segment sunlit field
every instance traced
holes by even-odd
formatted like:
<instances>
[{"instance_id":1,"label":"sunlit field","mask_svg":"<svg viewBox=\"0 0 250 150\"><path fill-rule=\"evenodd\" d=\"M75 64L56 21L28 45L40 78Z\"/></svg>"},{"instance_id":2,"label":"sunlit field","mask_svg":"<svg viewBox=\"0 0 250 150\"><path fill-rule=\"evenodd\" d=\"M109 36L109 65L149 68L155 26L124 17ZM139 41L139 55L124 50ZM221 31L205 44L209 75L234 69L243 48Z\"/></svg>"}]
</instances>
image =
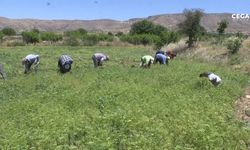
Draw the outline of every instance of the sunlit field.
<instances>
[{"instance_id":1,"label":"sunlit field","mask_svg":"<svg viewBox=\"0 0 250 150\"><path fill-rule=\"evenodd\" d=\"M243 88L249 81L249 77L226 66L202 63L194 60L177 58L170 61L168 66L156 64L149 69L139 68L140 58L144 55L149 54L153 56L154 52L142 47L52 47L41 47L25 46L27 47L0 48L0 59L8 78L7 80L0 80L0 149L96 149L181 149L234 149L247 149L250 144L250 131L244 123L236 120L234 111L234 101L242 95ZM21 64L21 59L31 53L40 54L40 64L38 72L33 71L28 74L23 74L23 68ZM61 54L69 54L74 60L71 72L64 74L58 73L57 61ZM91 57L94 52L103 52L109 55L111 60L104 63L103 67L95 69L92 62ZM211 71L221 76L223 83L216 88L205 78L199 78L199 74L204 71Z\"/></svg>"}]
</instances>

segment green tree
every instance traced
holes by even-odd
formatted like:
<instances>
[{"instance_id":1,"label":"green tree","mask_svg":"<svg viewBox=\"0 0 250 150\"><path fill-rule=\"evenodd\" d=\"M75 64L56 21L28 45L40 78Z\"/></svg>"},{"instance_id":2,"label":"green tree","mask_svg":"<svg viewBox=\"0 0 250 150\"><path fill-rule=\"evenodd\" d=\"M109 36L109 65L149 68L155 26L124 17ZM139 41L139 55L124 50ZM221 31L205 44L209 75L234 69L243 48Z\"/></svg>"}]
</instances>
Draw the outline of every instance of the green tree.
<instances>
[{"instance_id":1,"label":"green tree","mask_svg":"<svg viewBox=\"0 0 250 150\"><path fill-rule=\"evenodd\" d=\"M39 34L38 33L33 31L28 31L30 32L22 32L22 36L25 43L26 41L27 45L29 43L38 43L39 41Z\"/></svg>"},{"instance_id":2,"label":"green tree","mask_svg":"<svg viewBox=\"0 0 250 150\"><path fill-rule=\"evenodd\" d=\"M217 32L221 35L225 33L225 30L228 26L229 22L226 20L222 20L222 21L218 23L218 25Z\"/></svg>"},{"instance_id":3,"label":"green tree","mask_svg":"<svg viewBox=\"0 0 250 150\"><path fill-rule=\"evenodd\" d=\"M187 35L188 37L188 42L187 40L188 46L188 47L192 47L194 43L198 40L199 36L202 34L202 30L204 29L200 24L201 18L203 15L203 11L199 9L185 9L183 12L185 16L186 19L181 23L178 25L180 29L180 31Z\"/></svg>"},{"instance_id":4,"label":"green tree","mask_svg":"<svg viewBox=\"0 0 250 150\"><path fill-rule=\"evenodd\" d=\"M153 23L149 21L145 20L141 20L143 21L139 21L133 24L132 25L130 31L130 33L131 35L136 34L150 34L154 33L154 27L155 27Z\"/></svg>"},{"instance_id":5,"label":"green tree","mask_svg":"<svg viewBox=\"0 0 250 150\"><path fill-rule=\"evenodd\" d=\"M6 27L2 29L2 33L5 35L9 36L16 35L16 31L12 28L8 27Z\"/></svg>"},{"instance_id":6,"label":"green tree","mask_svg":"<svg viewBox=\"0 0 250 150\"><path fill-rule=\"evenodd\" d=\"M136 44L140 44L147 45L154 44L155 48L158 49L165 45L166 44L168 44L172 42L176 42L179 38L178 34L176 32L170 31L165 27L160 25L155 25L155 24L151 22L146 20L142 20L135 23L131 26L130 35L131 36L133 37L127 38L123 38L123 40L126 39L131 43ZM144 35L142 36L135 36L137 35ZM133 42L130 40L134 40Z\"/></svg>"}]
</instances>

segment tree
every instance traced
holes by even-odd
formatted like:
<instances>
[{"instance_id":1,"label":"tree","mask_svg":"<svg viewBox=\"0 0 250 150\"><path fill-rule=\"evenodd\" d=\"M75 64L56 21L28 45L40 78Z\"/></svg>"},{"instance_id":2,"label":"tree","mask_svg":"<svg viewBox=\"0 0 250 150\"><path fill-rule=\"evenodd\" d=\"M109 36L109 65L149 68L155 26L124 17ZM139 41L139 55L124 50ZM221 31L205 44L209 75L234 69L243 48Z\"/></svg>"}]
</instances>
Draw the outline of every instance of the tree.
<instances>
[{"instance_id":1,"label":"tree","mask_svg":"<svg viewBox=\"0 0 250 150\"><path fill-rule=\"evenodd\" d=\"M2 33L5 35L9 36L16 35L16 31L13 29L9 27L5 27L7 28L2 29Z\"/></svg>"},{"instance_id":2,"label":"tree","mask_svg":"<svg viewBox=\"0 0 250 150\"><path fill-rule=\"evenodd\" d=\"M201 17L203 16L203 11L199 9L185 9L183 12L185 16L186 19L181 23L178 25L180 29L180 31L187 35L188 37L188 42L187 40L188 46L188 47L192 47L195 42L197 41L198 37L202 34L202 30L204 30L204 26L203 28L200 24Z\"/></svg>"},{"instance_id":3,"label":"tree","mask_svg":"<svg viewBox=\"0 0 250 150\"><path fill-rule=\"evenodd\" d=\"M29 43L38 43L39 41L39 33L32 31L28 32L22 32L22 35L24 42Z\"/></svg>"},{"instance_id":4,"label":"tree","mask_svg":"<svg viewBox=\"0 0 250 150\"><path fill-rule=\"evenodd\" d=\"M143 20L135 23L131 26L130 35L132 37L127 37L122 39L134 44L141 44L145 45L154 44L154 45L156 49L160 49L162 47L166 44L168 44L172 42L175 42L179 39L176 37L179 37L177 33L172 31L169 31L166 27L159 25L157 25L147 20Z\"/></svg>"},{"instance_id":5,"label":"tree","mask_svg":"<svg viewBox=\"0 0 250 150\"><path fill-rule=\"evenodd\" d=\"M139 21L133 24L132 25L130 31L130 33L131 35L136 34L152 34L155 32L153 31L155 26L154 25L152 22L145 20L141 20L143 21Z\"/></svg>"},{"instance_id":6,"label":"tree","mask_svg":"<svg viewBox=\"0 0 250 150\"><path fill-rule=\"evenodd\" d=\"M218 23L218 27L217 30L220 35L224 34L225 30L228 26L228 24L229 24L227 20L222 20L222 21Z\"/></svg>"}]
</instances>

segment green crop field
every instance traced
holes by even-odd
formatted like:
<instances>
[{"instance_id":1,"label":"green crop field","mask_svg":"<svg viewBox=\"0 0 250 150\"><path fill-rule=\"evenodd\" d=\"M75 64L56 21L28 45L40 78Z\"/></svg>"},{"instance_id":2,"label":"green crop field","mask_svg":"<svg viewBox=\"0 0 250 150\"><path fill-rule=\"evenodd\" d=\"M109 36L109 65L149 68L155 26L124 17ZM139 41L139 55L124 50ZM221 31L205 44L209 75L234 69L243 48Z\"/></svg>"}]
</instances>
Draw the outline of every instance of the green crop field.
<instances>
[{"instance_id":1,"label":"green crop field","mask_svg":"<svg viewBox=\"0 0 250 150\"><path fill-rule=\"evenodd\" d=\"M242 95L243 88L249 81L249 77L226 66L211 64L180 58L171 61L168 66L154 65L149 69L143 69L138 67L141 56L155 53L148 48L138 47L52 47L38 47L26 46L28 47L0 48L0 60L9 79L0 81L0 150L19 149L95 149L181 149L195 149L200 150L213 149L247 149L250 144L250 130L244 122L239 121L235 118L234 101ZM39 70L25 75L20 60L29 53L36 53L41 56ZM70 54L74 61L71 72L63 75L58 72L57 64L58 58L62 54ZM109 54L111 60L105 63L102 68L94 69L91 57L94 52L103 52ZM204 71L213 71L221 76L223 83L216 89L206 78L199 78L199 74Z\"/></svg>"}]
</instances>

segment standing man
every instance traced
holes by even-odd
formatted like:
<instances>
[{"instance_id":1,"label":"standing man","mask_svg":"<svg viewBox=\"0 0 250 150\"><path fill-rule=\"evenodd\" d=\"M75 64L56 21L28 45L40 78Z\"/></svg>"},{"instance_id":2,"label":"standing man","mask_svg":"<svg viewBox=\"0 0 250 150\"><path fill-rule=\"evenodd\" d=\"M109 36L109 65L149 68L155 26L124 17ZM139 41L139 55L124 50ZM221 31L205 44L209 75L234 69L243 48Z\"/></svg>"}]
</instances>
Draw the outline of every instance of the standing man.
<instances>
[{"instance_id":1,"label":"standing man","mask_svg":"<svg viewBox=\"0 0 250 150\"><path fill-rule=\"evenodd\" d=\"M146 55L142 57L141 60L140 67L149 68L150 68L151 64L154 62L154 58L153 57L149 55Z\"/></svg>"},{"instance_id":2,"label":"standing man","mask_svg":"<svg viewBox=\"0 0 250 150\"><path fill-rule=\"evenodd\" d=\"M25 70L24 71L25 74L28 73L28 72L33 64L34 64L34 68L36 72L37 71L39 62L39 55L31 54L27 55L24 59L23 57L22 64L23 65Z\"/></svg>"},{"instance_id":3,"label":"standing man","mask_svg":"<svg viewBox=\"0 0 250 150\"><path fill-rule=\"evenodd\" d=\"M215 86L218 86L221 82L221 78L217 75L213 73L209 72L204 72L200 74L200 77L207 77L211 83Z\"/></svg>"},{"instance_id":4,"label":"standing man","mask_svg":"<svg viewBox=\"0 0 250 150\"><path fill-rule=\"evenodd\" d=\"M109 56L105 54L101 53L96 53L92 56L93 64L94 62L94 67L97 68L98 66L102 66L102 65L104 61L108 61L109 60Z\"/></svg>"},{"instance_id":5,"label":"standing man","mask_svg":"<svg viewBox=\"0 0 250 150\"><path fill-rule=\"evenodd\" d=\"M70 71L71 69L71 64L73 63L73 59L69 56L67 55L61 55L58 61L58 66L60 70L61 73L65 73Z\"/></svg>"}]
</instances>

